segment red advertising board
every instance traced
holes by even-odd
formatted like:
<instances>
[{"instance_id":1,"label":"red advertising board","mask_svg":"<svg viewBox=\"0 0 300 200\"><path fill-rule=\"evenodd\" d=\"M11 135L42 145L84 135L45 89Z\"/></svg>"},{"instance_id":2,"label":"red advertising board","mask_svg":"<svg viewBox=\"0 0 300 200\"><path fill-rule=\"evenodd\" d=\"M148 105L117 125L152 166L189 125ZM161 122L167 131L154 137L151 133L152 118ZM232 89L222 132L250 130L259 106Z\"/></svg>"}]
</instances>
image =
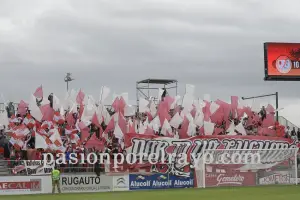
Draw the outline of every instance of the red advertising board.
<instances>
[{"instance_id":1,"label":"red advertising board","mask_svg":"<svg viewBox=\"0 0 300 200\"><path fill-rule=\"evenodd\" d=\"M256 174L253 172L232 172L228 173L206 173L205 176L205 186L208 187L230 186L255 186L256 184Z\"/></svg>"},{"instance_id":2,"label":"red advertising board","mask_svg":"<svg viewBox=\"0 0 300 200\"><path fill-rule=\"evenodd\" d=\"M51 176L0 176L0 196L3 195L13 195L34 194L44 194L51 193L52 191L52 185Z\"/></svg>"},{"instance_id":3,"label":"red advertising board","mask_svg":"<svg viewBox=\"0 0 300 200\"><path fill-rule=\"evenodd\" d=\"M37 191L41 191L41 180L31 180L29 181L10 182L0 182L0 191L7 190L22 190Z\"/></svg>"},{"instance_id":4,"label":"red advertising board","mask_svg":"<svg viewBox=\"0 0 300 200\"><path fill-rule=\"evenodd\" d=\"M299 80L300 78L300 44L298 43L265 43L264 45L265 67L265 80Z\"/></svg>"}]
</instances>

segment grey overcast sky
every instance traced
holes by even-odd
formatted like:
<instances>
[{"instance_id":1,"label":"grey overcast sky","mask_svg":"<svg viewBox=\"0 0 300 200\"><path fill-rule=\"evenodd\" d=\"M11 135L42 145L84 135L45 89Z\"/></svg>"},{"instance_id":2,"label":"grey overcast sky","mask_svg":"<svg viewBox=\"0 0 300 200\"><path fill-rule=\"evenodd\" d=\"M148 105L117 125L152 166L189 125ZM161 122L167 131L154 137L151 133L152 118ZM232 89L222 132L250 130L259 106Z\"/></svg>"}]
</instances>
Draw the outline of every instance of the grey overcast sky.
<instances>
[{"instance_id":1,"label":"grey overcast sky","mask_svg":"<svg viewBox=\"0 0 300 200\"><path fill-rule=\"evenodd\" d=\"M300 28L300 1L294 0L138 0L0 0L0 92L9 100L18 101L22 99L28 100L30 94L42 83L46 92L53 92L62 98L66 90L66 86L63 79L66 72L72 72L76 80L70 84L72 88L83 88L86 93L98 97L101 86L105 85L111 88L115 93L128 92L131 100L135 100L135 81L150 77L155 78L173 78L179 80L179 90L182 95L186 83L196 85L196 94L200 97L207 93L211 94L213 100L219 98L227 100L231 95L250 96L278 91L280 96L280 107L285 107L281 114L300 126L300 105L298 88L300 84L296 82L264 82L263 43L268 41L283 42L299 42ZM261 101L272 102L272 98L268 98Z\"/></svg>"}]
</instances>

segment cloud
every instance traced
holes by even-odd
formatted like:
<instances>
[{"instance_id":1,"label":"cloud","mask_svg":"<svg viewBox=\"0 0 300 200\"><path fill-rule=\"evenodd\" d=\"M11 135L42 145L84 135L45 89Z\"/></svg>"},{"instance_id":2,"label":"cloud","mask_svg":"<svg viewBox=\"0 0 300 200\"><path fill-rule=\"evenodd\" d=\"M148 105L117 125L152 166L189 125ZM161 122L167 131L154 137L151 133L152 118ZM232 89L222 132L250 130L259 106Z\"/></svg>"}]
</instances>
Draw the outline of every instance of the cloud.
<instances>
[{"instance_id":1,"label":"cloud","mask_svg":"<svg viewBox=\"0 0 300 200\"><path fill-rule=\"evenodd\" d=\"M296 82L263 82L264 70L263 43L269 41L297 42L298 38L298 25L300 20L297 9L299 1L285 0L284 5L290 9L282 8L282 1L267 0L263 1L251 0L244 1L234 0L212 0L208 1L188 0L184 1L176 0L92 0L88 1L70 0L21 1L7 0L2 0L0 10L0 60L1 78L0 90L7 98L18 101L23 98L27 99L29 95L38 85L43 84L47 91L53 91L63 96L66 88L63 78L66 72L72 72L76 80L70 84L73 88L83 88L90 94L97 96L102 85L107 85L118 93L129 91L131 100L135 100L135 85L136 81L147 78L174 78L179 80L179 92L183 92L185 83L195 84L197 89L196 94L201 97L205 93L210 93L213 98L228 98L232 95L247 96L252 96L279 91L281 101L293 102L299 97L297 93L298 88ZM286 118L293 114L287 111Z\"/></svg>"}]
</instances>

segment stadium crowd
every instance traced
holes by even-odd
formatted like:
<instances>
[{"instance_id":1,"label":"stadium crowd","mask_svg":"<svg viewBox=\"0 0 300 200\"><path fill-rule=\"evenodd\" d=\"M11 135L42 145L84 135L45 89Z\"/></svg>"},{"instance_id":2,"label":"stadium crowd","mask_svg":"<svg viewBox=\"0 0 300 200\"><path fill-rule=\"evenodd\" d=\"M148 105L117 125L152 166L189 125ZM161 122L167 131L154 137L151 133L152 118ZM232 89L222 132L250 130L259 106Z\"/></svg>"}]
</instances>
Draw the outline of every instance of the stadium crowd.
<instances>
[{"instance_id":1,"label":"stadium crowd","mask_svg":"<svg viewBox=\"0 0 300 200\"><path fill-rule=\"evenodd\" d=\"M44 152L60 153L62 152L67 154L74 153L105 152L111 154L120 153L124 151L123 135L127 133L154 135L183 139L199 135L244 135L278 137L282 137L295 139L300 138L300 130L290 129L281 125L275 121L275 109L270 105L257 109L246 106L239 105L237 97L231 97L231 104L222 101L194 100L190 94L185 94L181 102L178 97L170 97L166 90L161 93L158 103L151 99L139 99L138 111L127 103L126 98L122 95L115 97L111 107L104 107L103 101L95 102L92 97L85 95L82 91L70 93L66 100L67 104L62 105L54 94L48 95L48 100L44 100L41 86L36 90L29 104L21 101L16 110L10 102L0 117L0 146L1 152L5 160L40 160Z\"/></svg>"}]
</instances>

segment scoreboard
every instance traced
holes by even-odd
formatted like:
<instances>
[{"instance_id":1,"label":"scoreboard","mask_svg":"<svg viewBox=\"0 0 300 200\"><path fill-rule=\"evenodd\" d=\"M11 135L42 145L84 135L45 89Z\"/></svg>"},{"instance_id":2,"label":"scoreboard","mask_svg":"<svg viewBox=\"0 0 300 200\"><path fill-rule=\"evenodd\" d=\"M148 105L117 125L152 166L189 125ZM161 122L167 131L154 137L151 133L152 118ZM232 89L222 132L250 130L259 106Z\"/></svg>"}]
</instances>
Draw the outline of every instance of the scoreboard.
<instances>
[{"instance_id":1,"label":"scoreboard","mask_svg":"<svg viewBox=\"0 0 300 200\"><path fill-rule=\"evenodd\" d=\"M264 67L265 73L265 80L286 80L295 81L300 80L300 43L264 43L264 51L265 63Z\"/></svg>"}]
</instances>

